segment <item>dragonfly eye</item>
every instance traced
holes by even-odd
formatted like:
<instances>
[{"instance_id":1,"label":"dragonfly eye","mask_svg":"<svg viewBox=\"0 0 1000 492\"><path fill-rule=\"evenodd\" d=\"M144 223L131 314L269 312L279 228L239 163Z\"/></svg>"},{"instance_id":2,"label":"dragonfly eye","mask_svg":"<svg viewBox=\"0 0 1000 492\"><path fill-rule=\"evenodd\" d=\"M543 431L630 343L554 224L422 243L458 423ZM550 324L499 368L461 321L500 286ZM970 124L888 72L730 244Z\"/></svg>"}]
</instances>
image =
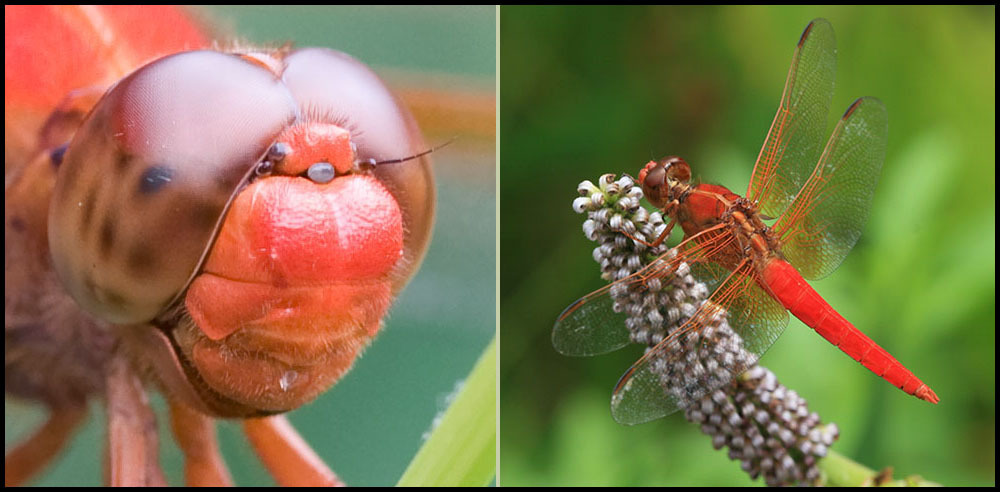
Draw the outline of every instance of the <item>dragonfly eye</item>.
<instances>
[{"instance_id":1,"label":"dragonfly eye","mask_svg":"<svg viewBox=\"0 0 1000 492\"><path fill-rule=\"evenodd\" d=\"M664 185L666 176L665 167L660 163L655 163L654 165L648 166L645 170L645 175L642 179L642 183L644 190L647 189L655 190Z\"/></svg>"},{"instance_id":2,"label":"dragonfly eye","mask_svg":"<svg viewBox=\"0 0 1000 492\"><path fill-rule=\"evenodd\" d=\"M68 148L68 143L59 146L54 149L50 152L50 160L53 166L53 167L57 168L61 165L66 152Z\"/></svg>"},{"instance_id":3,"label":"dragonfly eye","mask_svg":"<svg viewBox=\"0 0 1000 492\"><path fill-rule=\"evenodd\" d=\"M691 174L689 164L682 158L675 156L670 156L661 160L660 162L664 168L667 177L686 183L690 181Z\"/></svg>"},{"instance_id":4,"label":"dragonfly eye","mask_svg":"<svg viewBox=\"0 0 1000 492\"><path fill-rule=\"evenodd\" d=\"M649 202L658 208L662 208L666 202L663 198L664 192L663 188L666 183L666 172L662 162L651 161L639 172L639 181L642 187L643 194Z\"/></svg>"}]
</instances>

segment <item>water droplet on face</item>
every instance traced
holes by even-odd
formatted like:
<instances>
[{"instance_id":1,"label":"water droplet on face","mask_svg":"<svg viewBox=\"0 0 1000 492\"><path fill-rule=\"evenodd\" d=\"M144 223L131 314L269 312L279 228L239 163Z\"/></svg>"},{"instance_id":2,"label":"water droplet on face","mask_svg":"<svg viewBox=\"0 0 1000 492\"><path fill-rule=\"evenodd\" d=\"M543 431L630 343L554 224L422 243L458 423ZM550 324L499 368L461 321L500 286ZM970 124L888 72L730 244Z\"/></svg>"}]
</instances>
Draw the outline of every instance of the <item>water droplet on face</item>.
<instances>
[{"instance_id":1,"label":"water droplet on face","mask_svg":"<svg viewBox=\"0 0 1000 492\"><path fill-rule=\"evenodd\" d=\"M279 384L282 390L283 391L287 391L290 386L295 382L298 377L298 373L294 370L290 370L283 373L279 381Z\"/></svg>"}]
</instances>

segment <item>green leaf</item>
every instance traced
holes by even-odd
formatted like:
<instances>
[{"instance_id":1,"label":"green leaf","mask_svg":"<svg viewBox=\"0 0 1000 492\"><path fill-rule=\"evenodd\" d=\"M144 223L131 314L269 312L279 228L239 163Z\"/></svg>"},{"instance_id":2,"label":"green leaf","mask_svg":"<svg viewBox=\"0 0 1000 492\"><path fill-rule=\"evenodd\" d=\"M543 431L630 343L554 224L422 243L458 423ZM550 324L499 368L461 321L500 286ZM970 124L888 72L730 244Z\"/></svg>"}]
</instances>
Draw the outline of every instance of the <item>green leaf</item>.
<instances>
[{"instance_id":1,"label":"green leaf","mask_svg":"<svg viewBox=\"0 0 1000 492\"><path fill-rule=\"evenodd\" d=\"M485 486L494 478L496 471L496 341L495 337L476 364L454 401L446 411L437 426L406 469L397 486Z\"/></svg>"}]
</instances>

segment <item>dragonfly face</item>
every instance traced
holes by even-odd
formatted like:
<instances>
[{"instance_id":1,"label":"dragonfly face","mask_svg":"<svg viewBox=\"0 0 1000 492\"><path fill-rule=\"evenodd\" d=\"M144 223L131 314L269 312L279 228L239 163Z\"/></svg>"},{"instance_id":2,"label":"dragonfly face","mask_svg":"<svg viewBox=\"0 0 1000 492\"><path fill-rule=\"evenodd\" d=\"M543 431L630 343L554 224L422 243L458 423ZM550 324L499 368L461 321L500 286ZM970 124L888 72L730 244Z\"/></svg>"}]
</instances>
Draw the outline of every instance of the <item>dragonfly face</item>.
<instances>
[{"instance_id":1,"label":"dragonfly face","mask_svg":"<svg viewBox=\"0 0 1000 492\"><path fill-rule=\"evenodd\" d=\"M159 483L155 431L143 390L144 384L164 390L175 418L193 424L174 426L183 448L190 439L206 449L184 448L191 460L217 455L211 417L260 417L292 410L318 396L342 376L381 327L386 310L417 269L427 247L434 214L434 184L426 145L412 116L369 68L347 55L326 48L216 51L195 49L209 42L184 10L154 7L8 7L4 13L26 29L7 30L7 58L26 64L7 71L6 279L7 393L47 403L61 440L82 420L88 398L107 400L113 483ZM337 480L281 417L246 422L246 431L272 470L329 485ZM26 459L15 478L18 484L52 455L49 429L7 455ZM48 59L40 69L30 56L62 29L68 60ZM91 73L66 68L87 59L96 73L91 78L41 77L42 71L62 69L74 76ZM99 39L66 19L103 21ZM118 466L144 455L149 466ZM147 25L137 33L129 29L140 16ZM227 475L217 459L213 481ZM280 453L274 451L298 439L300 444Z\"/></svg>"}]
</instances>

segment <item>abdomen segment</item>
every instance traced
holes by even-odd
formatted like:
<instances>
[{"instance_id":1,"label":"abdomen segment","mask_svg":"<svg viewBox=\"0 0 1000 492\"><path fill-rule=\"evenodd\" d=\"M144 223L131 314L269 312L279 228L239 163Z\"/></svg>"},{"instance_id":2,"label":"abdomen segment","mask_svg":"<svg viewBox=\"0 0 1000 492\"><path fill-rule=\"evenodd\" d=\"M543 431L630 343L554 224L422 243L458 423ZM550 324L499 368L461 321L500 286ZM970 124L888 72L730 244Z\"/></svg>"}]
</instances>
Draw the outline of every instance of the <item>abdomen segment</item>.
<instances>
[{"instance_id":1,"label":"abdomen segment","mask_svg":"<svg viewBox=\"0 0 1000 492\"><path fill-rule=\"evenodd\" d=\"M838 313L805 281L794 267L786 261L778 258L771 258L762 272L763 279L776 299L795 316L845 353L879 376L907 393L935 404L940 400L931 389L887 352Z\"/></svg>"}]
</instances>

